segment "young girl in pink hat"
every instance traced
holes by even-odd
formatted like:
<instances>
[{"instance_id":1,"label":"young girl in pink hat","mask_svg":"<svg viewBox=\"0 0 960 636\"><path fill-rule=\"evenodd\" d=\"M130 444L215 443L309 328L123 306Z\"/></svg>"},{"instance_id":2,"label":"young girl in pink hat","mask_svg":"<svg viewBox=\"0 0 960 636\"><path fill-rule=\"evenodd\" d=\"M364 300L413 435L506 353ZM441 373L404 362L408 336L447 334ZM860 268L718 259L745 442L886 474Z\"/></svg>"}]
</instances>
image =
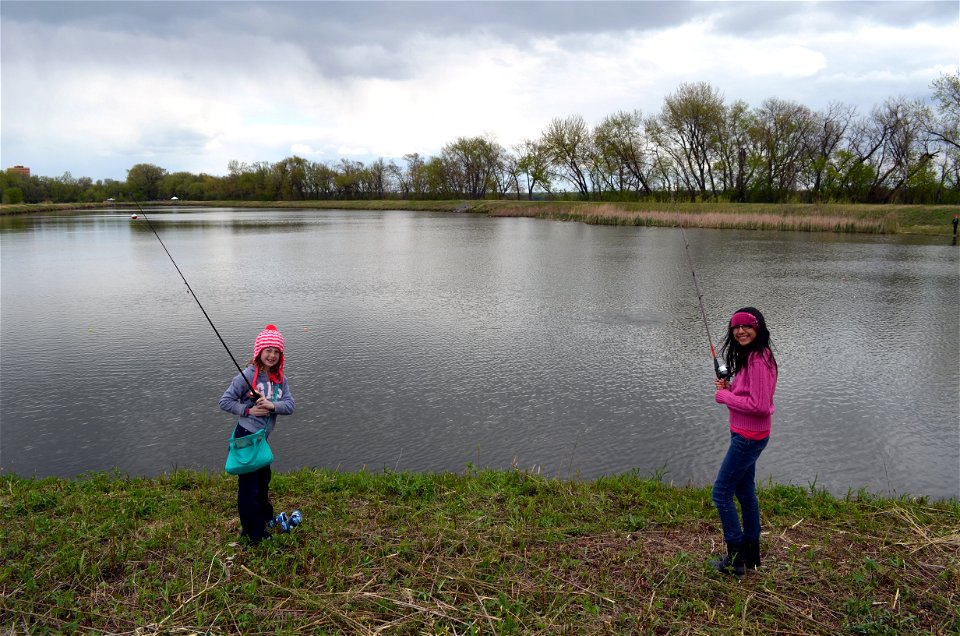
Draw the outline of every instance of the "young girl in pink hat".
<instances>
[{"instance_id":1,"label":"young girl in pink hat","mask_svg":"<svg viewBox=\"0 0 960 636\"><path fill-rule=\"evenodd\" d=\"M770 336L763 314L752 306L736 311L731 318L721 350L728 368L735 374L732 382L717 378L715 400L728 407L731 442L713 487L712 498L718 511L727 548L727 555L711 562L718 571L742 576L748 569L760 566L759 540L761 531L759 505L755 490L755 468L757 460L768 443L771 427L771 417L775 409L773 400L778 374L777 362L770 347ZM742 527L733 498L739 501L743 519Z\"/></svg>"},{"instance_id":2,"label":"young girl in pink hat","mask_svg":"<svg viewBox=\"0 0 960 636\"><path fill-rule=\"evenodd\" d=\"M269 324L255 339L253 358L246 369L235 377L219 401L220 408L238 417L234 437L242 437L266 428L268 438L275 426L278 415L288 415L294 412L295 404L283 372L284 362L284 338L273 324ZM274 522L274 514L268 491L272 473L269 465L258 470L238 476L238 508L242 530L241 534L254 546L268 536L268 524ZM255 397L250 390L251 386L255 388L260 397ZM285 514L282 523L286 523Z\"/></svg>"}]
</instances>

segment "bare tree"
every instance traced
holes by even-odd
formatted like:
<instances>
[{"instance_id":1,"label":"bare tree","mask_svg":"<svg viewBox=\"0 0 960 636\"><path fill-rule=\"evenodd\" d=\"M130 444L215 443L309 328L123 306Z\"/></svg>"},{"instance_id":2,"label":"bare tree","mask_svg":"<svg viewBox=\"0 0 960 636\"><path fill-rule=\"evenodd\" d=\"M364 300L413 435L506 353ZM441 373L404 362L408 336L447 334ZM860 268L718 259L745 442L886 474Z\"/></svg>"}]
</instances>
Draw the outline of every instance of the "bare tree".
<instances>
[{"instance_id":1,"label":"bare tree","mask_svg":"<svg viewBox=\"0 0 960 636\"><path fill-rule=\"evenodd\" d=\"M588 177L591 149L591 137L590 132L582 116L572 115L564 119L554 118L543 133L540 141L548 154L551 166L557 177L573 184L582 198L589 199L590 187Z\"/></svg>"},{"instance_id":2,"label":"bare tree","mask_svg":"<svg viewBox=\"0 0 960 636\"><path fill-rule=\"evenodd\" d=\"M678 176L689 193L716 194L717 190L713 170L714 161L717 155L717 132L723 128L724 118L723 97L719 91L705 82L683 84L672 94L666 97L659 116L648 121L648 130L654 141L673 162Z\"/></svg>"},{"instance_id":3,"label":"bare tree","mask_svg":"<svg viewBox=\"0 0 960 636\"><path fill-rule=\"evenodd\" d=\"M943 74L930 85L934 90L934 102L938 112L938 117L931 122L930 132L938 139L956 149L960 149L960 71L949 74Z\"/></svg>"},{"instance_id":4,"label":"bare tree","mask_svg":"<svg viewBox=\"0 0 960 636\"><path fill-rule=\"evenodd\" d=\"M928 127L929 111L921 104L902 97L888 99L881 105L873 109L869 118L862 123L855 140L856 153L860 160L871 168L873 176L869 197L873 200L890 202L898 198L909 180L918 172L929 168L929 164L935 156L936 149L931 148L930 139L925 133Z\"/></svg>"},{"instance_id":5,"label":"bare tree","mask_svg":"<svg viewBox=\"0 0 960 636\"><path fill-rule=\"evenodd\" d=\"M521 188L519 179L521 172L519 168L519 158L513 154L504 149L499 158L493 177L493 194L499 198L503 198L511 195L519 200L520 196Z\"/></svg>"},{"instance_id":6,"label":"bare tree","mask_svg":"<svg viewBox=\"0 0 960 636\"><path fill-rule=\"evenodd\" d=\"M442 148L441 159L447 174L447 178L454 191L474 199L482 199L493 186L493 179L505 150L490 137L478 137L466 138L462 137Z\"/></svg>"},{"instance_id":7,"label":"bare tree","mask_svg":"<svg viewBox=\"0 0 960 636\"><path fill-rule=\"evenodd\" d=\"M810 159L811 135L815 125L815 117L810 109L798 103L769 97L755 112L754 135L760 153L759 160L758 186L765 195L772 199L780 199L797 190L801 173Z\"/></svg>"},{"instance_id":8,"label":"bare tree","mask_svg":"<svg viewBox=\"0 0 960 636\"><path fill-rule=\"evenodd\" d=\"M724 108L724 114L720 129L716 131L716 158L714 164L715 175L719 181L719 190L730 193L733 199L742 201L746 199L746 184L752 179L756 164L748 163L748 157L757 155L750 133L754 125L753 115L748 104L740 99Z\"/></svg>"},{"instance_id":9,"label":"bare tree","mask_svg":"<svg viewBox=\"0 0 960 636\"><path fill-rule=\"evenodd\" d=\"M647 141L644 135L642 112L638 110L620 111L606 117L594 128L593 145L597 162L606 167L604 171L608 178L608 182L619 190L634 189L646 194L651 194L649 173L651 169L651 160L648 154Z\"/></svg>"},{"instance_id":10,"label":"bare tree","mask_svg":"<svg viewBox=\"0 0 960 636\"><path fill-rule=\"evenodd\" d=\"M388 175L386 164L382 158L378 158L367 167L367 180L369 184L369 195L374 198L382 199L385 195Z\"/></svg>"},{"instance_id":11,"label":"bare tree","mask_svg":"<svg viewBox=\"0 0 960 636\"><path fill-rule=\"evenodd\" d=\"M854 121L856 114L856 107L832 102L825 110L814 113L814 125L810 136L811 150L811 159L808 166L809 176L809 187L811 195L817 199L822 198L824 181L829 170L836 170L836 166L832 164L838 156L838 151L844 148L847 138L848 130Z\"/></svg>"}]
</instances>

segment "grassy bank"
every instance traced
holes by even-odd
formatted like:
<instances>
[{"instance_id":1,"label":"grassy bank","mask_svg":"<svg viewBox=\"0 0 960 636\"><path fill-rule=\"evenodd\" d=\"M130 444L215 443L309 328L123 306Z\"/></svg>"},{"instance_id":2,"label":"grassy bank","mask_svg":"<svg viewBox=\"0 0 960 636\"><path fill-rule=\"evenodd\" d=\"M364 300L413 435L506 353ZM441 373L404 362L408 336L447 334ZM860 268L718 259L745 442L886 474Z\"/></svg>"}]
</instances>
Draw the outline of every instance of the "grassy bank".
<instances>
[{"instance_id":1,"label":"grassy bank","mask_svg":"<svg viewBox=\"0 0 960 636\"><path fill-rule=\"evenodd\" d=\"M373 201L198 202L172 201L150 202L149 206L263 207L301 209L332 209L405 210L482 213L492 216L518 216L601 224L674 227L680 222L689 227L799 231L947 235L952 233L951 219L958 208L954 206L824 204L766 204L637 202L615 203L550 201L540 202L498 200L468 201L421 201L377 200ZM94 204L29 204L0 206L0 216L112 207L127 210L133 207L126 203Z\"/></svg>"},{"instance_id":2,"label":"grassy bank","mask_svg":"<svg viewBox=\"0 0 960 636\"><path fill-rule=\"evenodd\" d=\"M838 499L815 489L769 485L760 491L764 526L764 567L739 580L712 572L705 562L721 549L718 525L707 488L674 487L659 480L627 475L580 482L555 480L517 471L468 471L462 474L358 473L307 470L275 475L271 490L277 509L301 508L305 524L263 546L249 549L236 544L235 478L179 471L153 479L95 475L75 480L0 478L0 624L5 632L63 633L498 634L740 633L747 634L957 634L960 628L960 504L856 495Z\"/></svg>"}]
</instances>

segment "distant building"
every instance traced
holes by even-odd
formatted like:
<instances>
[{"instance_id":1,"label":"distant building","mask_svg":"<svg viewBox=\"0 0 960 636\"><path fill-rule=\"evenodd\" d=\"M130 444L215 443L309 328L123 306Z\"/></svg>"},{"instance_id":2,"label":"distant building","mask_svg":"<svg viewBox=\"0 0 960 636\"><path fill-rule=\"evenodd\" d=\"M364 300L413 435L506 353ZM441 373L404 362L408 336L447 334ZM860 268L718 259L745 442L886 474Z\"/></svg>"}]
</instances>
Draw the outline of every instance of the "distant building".
<instances>
[{"instance_id":1,"label":"distant building","mask_svg":"<svg viewBox=\"0 0 960 636\"><path fill-rule=\"evenodd\" d=\"M17 165L7 169L7 173L15 173L24 175L26 177L30 177L30 167L25 167L21 165Z\"/></svg>"}]
</instances>

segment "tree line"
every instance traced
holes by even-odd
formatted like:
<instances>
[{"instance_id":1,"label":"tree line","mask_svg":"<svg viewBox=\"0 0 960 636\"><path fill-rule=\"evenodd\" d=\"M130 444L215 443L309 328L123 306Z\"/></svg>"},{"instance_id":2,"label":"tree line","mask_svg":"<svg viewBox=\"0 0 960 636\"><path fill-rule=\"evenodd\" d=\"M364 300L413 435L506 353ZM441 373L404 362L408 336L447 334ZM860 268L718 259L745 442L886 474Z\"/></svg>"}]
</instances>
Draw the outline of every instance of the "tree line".
<instances>
[{"instance_id":1,"label":"tree line","mask_svg":"<svg viewBox=\"0 0 960 636\"><path fill-rule=\"evenodd\" d=\"M152 164L136 164L128 170L126 181L73 178L69 173L53 178L4 172L0 176L3 203L179 199L203 201L224 200L278 201L399 198L404 199L506 198L617 201L646 199L717 200L752 202L955 203L960 200L960 71L942 75L931 84L932 102L891 97L865 114L839 102L817 111L793 101L770 97L754 108L740 99L727 103L719 90L706 82L684 83L665 98L659 112L645 116L639 109L614 112L591 126L579 115L554 118L540 134L506 149L491 135L459 138L445 145L437 156L404 155L401 160L314 162L295 155L274 163L229 161L226 176L171 172Z\"/></svg>"}]
</instances>

